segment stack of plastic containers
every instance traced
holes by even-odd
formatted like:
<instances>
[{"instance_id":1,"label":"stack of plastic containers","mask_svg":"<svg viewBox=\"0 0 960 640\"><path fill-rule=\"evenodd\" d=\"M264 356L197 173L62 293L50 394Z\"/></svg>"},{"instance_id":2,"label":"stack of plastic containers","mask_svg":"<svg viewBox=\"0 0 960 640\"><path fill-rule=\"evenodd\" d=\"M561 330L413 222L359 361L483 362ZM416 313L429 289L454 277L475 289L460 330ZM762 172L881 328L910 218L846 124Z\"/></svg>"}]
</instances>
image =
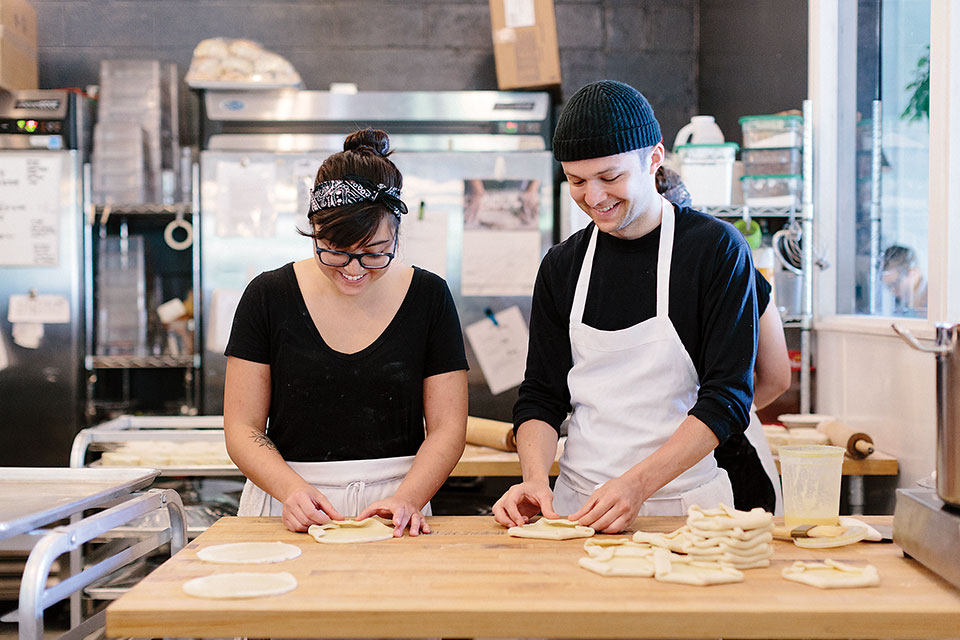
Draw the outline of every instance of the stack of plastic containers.
<instances>
[{"instance_id":1,"label":"stack of plastic containers","mask_svg":"<svg viewBox=\"0 0 960 640\"><path fill-rule=\"evenodd\" d=\"M731 204L732 192L733 172L738 145L732 142L719 142L707 144L681 144L674 147L679 159L679 175L690 193L693 206L727 206Z\"/></svg>"},{"instance_id":2,"label":"stack of plastic containers","mask_svg":"<svg viewBox=\"0 0 960 640\"><path fill-rule=\"evenodd\" d=\"M786 207L799 209L802 185L802 115L757 115L741 117L739 121L742 128L743 142L741 157L744 167L744 175L740 178L745 204L751 207Z\"/></svg>"},{"instance_id":3,"label":"stack of plastic containers","mask_svg":"<svg viewBox=\"0 0 960 640\"><path fill-rule=\"evenodd\" d=\"M175 188L164 176L176 176L179 157L175 65L165 65L156 60L101 60L98 122L94 129L93 168L93 198L99 205L108 202L126 204L151 203L171 201Z\"/></svg>"},{"instance_id":4,"label":"stack of plastic containers","mask_svg":"<svg viewBox=\"0 0 960 640\"><path fill-rule=\"evenodd\" d=\"M97 271L96 304L97 313L96 324L96 355L146 355L147 343L147 314L144 239L139 234L127 237L109 236L99 239Z\"/></svg>"}]
</instances>

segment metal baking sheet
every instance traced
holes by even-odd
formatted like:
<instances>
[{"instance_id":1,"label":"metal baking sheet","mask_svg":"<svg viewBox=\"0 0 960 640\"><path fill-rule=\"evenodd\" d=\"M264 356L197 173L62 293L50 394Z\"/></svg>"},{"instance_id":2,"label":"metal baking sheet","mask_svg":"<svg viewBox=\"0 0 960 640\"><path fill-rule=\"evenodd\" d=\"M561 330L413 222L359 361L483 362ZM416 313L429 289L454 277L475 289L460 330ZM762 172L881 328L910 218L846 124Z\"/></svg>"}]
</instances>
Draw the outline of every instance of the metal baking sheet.
<instances>
[{"instance_id":1,"label":"metal baking sheet","mask_svg":"<svg viewBox=\"0 0 960 640\"><path fill-rule=\"evenodd\" d=\"M160 474L160 470L149 468L60 468L2 467L0 471L0 540L33 530L89 508L148 486Z\"/></svg>"}]
</instances>

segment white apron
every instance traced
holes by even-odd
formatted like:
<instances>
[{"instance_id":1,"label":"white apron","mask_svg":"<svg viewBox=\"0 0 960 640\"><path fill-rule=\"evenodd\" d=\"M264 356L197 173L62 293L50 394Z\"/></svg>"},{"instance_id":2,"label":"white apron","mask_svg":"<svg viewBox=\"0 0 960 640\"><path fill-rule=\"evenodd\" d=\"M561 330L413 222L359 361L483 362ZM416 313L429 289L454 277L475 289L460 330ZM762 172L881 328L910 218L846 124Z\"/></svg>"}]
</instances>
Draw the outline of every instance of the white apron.
<instances>
[{"instance_id":1,"label":"white apron","mask_svg":"<svg viewBox=\"0 0 960 640\"><path fill-rule=\"evenodd\" d=\"M390 458L326 462L288 462L287 464L307 482L319 490L340 514L347 518L356 516L371 503L394 495L412 465L415 455ZM281 516L284 505L247 479L241 495L238 516ZM431 515L430 503L421 510L424 515Z\"/></svg>"},{"instance_id":2,"label":"white apron","mask_svg":"<svg viewBox=\"0 0 960 640\"><path fill-rule=\"evenodd\" d=\"M749 425L744 434L750 443L756 450L761 463L773 486L776 497L774 515L778 516L783 515L783 503L780 476L764 431L755 409L751 408Z\"/></svg>"},{"instance_id":3,"label":"white apron","mask_svg":"<svg viewBox=\"0 0 960 640\"><path fill-rule=\"evenodd\" d=\"M566 516L579 509L596 488L611 478L617 477L661 447L676 430L696 401L699 384L697 372L669 317L669 284L675 223L674 207L661 198L661 229L657 267L657 315L631 327L614 331L603 331L584 325L582 318L595 252L598 230L594 227L576 286L569 328L573 365L567 378L573 410L554 494L554 511ZM710 509L720 502L733 506L732 489L725 471L717 466L714 456L709 454L654 494L642 506L639 515L686 515L687 508L694 504Z\"/></svg>"}]
</instances>

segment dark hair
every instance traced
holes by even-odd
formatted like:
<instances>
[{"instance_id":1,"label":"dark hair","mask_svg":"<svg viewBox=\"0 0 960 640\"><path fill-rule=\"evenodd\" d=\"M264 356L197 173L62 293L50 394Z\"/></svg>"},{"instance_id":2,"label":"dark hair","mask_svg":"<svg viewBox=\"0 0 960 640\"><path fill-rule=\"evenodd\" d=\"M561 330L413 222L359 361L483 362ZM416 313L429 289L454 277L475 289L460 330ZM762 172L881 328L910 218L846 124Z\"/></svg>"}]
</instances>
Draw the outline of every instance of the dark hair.
<instances>
[{"instance_id":1,"label":"dark hair","mask_svg":"<svg viewBox=\"0 0 960 640\"><path fill-rule=\"evenodd\" d=\"M657 170L655 176L656 188L659 194L663 195L668 201L679 206L691 206L691 197L678 173L661 165Z\"/></svg>"},{"instance_id":2,"label":"dark hair","mask_svg":"<svg viewBox=\"0 0 960 640\"><path fill-rule=\"evenodd\" d=\"M358 177L372 184L402 189L402 175L393 162L387 157L393 153L387 132L369 127L349 134L343 143L344 150L328 157L319 168L314 185L326 181ZM393 222L395 231L399 223L397 216L381 202L364 201L321 210L307 215L312 229L309 233L300 231L302 235L326 240L331 246L345 248L368 242L375 235L384 217Z\"/></svg>"},{"instance_id":3,"label":"dark hair","mask_svg":"<svg viewBox=\"0 0 960 640\"><path fill-rule=\"evenodd\" d=\"M916 266L917 260L916 254L913 249L899 245L891 245L885 249L880 259L880 266L881 270L896 269L903 271Z\"/></svg>"}]
</instances>

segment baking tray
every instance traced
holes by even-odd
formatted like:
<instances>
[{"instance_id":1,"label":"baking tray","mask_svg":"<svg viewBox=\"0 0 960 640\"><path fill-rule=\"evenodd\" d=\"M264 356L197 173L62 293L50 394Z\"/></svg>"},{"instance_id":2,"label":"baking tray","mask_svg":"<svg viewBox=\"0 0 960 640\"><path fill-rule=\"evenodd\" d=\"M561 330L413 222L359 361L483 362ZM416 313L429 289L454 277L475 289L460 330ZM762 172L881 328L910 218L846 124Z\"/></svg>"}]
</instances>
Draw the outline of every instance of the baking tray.
<instances>
[{"instance_id":1,"label":"baking tray","mask_svg":"<svg viewBox=\"0 0 960 640\"><path fill-rule=\"evenodd\" d=\"M33 530L89 508L97 506L114 498L123 496L150 485L160 473L158 469L117 467L96 469L88 468L56 468L0 467L0 540Z\"/></svg>"}]
</instances>

